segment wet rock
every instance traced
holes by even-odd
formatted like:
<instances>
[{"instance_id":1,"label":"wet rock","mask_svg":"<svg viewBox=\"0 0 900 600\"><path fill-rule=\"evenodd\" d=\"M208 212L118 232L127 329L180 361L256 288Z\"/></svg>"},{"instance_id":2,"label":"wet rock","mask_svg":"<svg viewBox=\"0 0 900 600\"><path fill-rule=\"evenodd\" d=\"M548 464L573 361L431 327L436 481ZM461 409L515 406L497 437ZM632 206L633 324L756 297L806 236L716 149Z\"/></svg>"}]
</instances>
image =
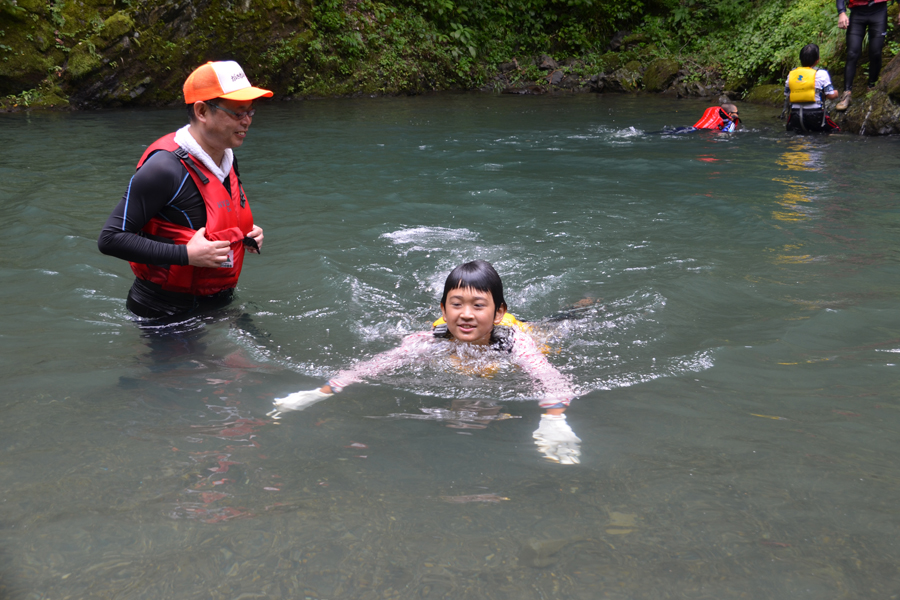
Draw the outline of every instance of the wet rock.
<instances>
[{"instance_id":1,"label":"wet rock","mask_svg":"<svg viewBox=\"0 0 900 600\"><path fill-rule=\"evenodd\" d=\"M750 84L746 77L734 77L727 79L724 83L725 90L731 90L726 92L733 98L738 97L740 93L748 89Z\"/></svg>"},{"instance_id":2,"label":"wet rock","mask_svg":"<svg viewBox=\"0 0 900 600\"><path fill-rule=\"evenodd\" d=\"M557 69L548 74L547 78L548 82L552 85L557 85L564 79L564 74L562 70Z\"/></svg>"},{"instance_id":3,"label":"wet rock","mask_svg":"<svg viewBox=\"0 0 900 600\"><path fill-rule=\"evenodd\" d=\"M700 82L695 81L684 84L687 96L703 97L707 97L715 93L715 88L710 86L705 85Z\"/></svg>"},{"instance_id":4,"label":"wet rock","mask_svg":"<svg viewBox=\"0 0 900 600\"><path fill-rule=\"evenodd\" d=\"M558 69L559 67L558 63L551 57L546 55L542 55L537 63L538 68L542 70L552 71Z\"/></svg>"},{"instance_id":5,"label":"wet rock","mask_svg":"<svg viewBox=\"0 0 900 600\"><path fill-rule=\"evenodd\" d=\"M546 89L540 86L534 85L518 87L512 87L503 89L502 93L506 94L510 94L529 95L527 94L535 95L542 94L546 93Z\"/></svg>"},{"instance_id":6,"label":"wet rock","mask_svg":"<svg viewBox=\"0 0 900 600\"><path fill-rule=\"evenodd\" d=\"M621 57L617 54L610 52L601 56L598 62L602 67L603 71L610 73L614 71L622 66Z\"/></svg>"},{"instance_id":7,"label":"wet rock","mask_svg":"<svg viewBox=\"0 0 900 600\"><path fill-rule=\"evenodd\" d=\"M615 71L609 79L610 88L629 93L635 92L640 88L641 76L640 71L630 69L626 66Z\"/></svg>"},{"instance_id":8,"label":"wet rock","mask_svg":"<svg viewBox=\"0 0 900 600\"><path fill-rule=\"evenodd\" d=\"M863 135L887 135L900 133L900 106L892 100L888 93L878 89L866 97L854 98L849 110L842 112L832 110L837 101L831 101L825 104L829 109L829 114L841 128L845 132Z\"/></svg>"},{"instance_id":9,"label":"wet rock","mask_svg":"<svg viewBox=\"0 0 900 600\"><path fill-rule=\"evenodd\" d=\"M677 75L681 65L676 60L659 58L650 63L643 74L643 85L645 90L651 92L659 92L665 89L673 82Z\"/></svg>"},{"instance_id":10,"label":"wet rock","mask_svg":"<svg viewBox=\"0 0 900 600\"><path fill-rule=\"evenodd\" d=\"M583 80L579 77L571 74L565 76L558 85L561 88L582 91L586 91L589 87L589 82Z\"/></svg>"},{"instance_id":11,"label":"wet rock","mask_svg":"<svg viewBox=\"0 0 900 600\"><path fill-rule=\"evenodd\" d=\"M779 107L783 105L784 101L784 85L772 84L757 86L751 89L745 98L745 101L756 104L760 104Z\"/></svg>"},{"instance_id":12,"label":"wet rock","mask_svg":"<svg viewBox=\"0 0 900 600\"><path fill-rule=\"evenodd\" d=\"M512 61L508 62L504 62L499 64L498 69L501 73L508 73L519 69L519 65L517 60L513 59Z\"/></svg>"},{"instance_id":13,"label":"wet rock","mask_svg":"<svg viewBox=\"0 0 900 600\"><path fill-rule=\"evenodd\" d=\"M900 101L900 59L900 54L897 54L881 72L877 89L886 92L891 99L896 101Z\"/></svg>"}]
</instances>

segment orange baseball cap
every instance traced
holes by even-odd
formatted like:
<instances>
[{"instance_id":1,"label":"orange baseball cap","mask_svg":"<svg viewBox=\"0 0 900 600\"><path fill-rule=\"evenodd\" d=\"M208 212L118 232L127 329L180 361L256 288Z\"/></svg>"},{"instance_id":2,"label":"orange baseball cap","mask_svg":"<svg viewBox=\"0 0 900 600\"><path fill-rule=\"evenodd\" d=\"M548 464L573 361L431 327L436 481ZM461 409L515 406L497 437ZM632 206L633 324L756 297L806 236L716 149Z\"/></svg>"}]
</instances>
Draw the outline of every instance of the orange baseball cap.
<instances>
[{"instance_id":1,"label":"orange baseball cap","mask_svg":"<svg viewBox=\"0 0 900 600\"><path fill-rule=\"evenodd\" d=\"M217 61L204 64L193 71L188 77L183 88L185 103L187 104L219 98L241 101L253 100L262 97L272 97L274 92L251 86L241 67L234 61Z\"/></svg>"}]
</instances>

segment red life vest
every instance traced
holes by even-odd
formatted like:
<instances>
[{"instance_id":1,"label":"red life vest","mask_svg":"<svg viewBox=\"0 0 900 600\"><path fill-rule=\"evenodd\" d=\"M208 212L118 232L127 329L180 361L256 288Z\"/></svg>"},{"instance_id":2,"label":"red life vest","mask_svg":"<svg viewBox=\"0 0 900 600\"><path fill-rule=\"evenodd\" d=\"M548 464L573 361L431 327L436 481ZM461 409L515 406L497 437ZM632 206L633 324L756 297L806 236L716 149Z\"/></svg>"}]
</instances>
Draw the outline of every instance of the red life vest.
<instances>
[{"instance_id":1,"label":"red life vest","mask_svg":"<svg viewBox=\"0 0 900 600\"><path fill-rule=\"evenodd\" d=\"M203 199L207 213L206 238L212 241L222 240L230 242L231 267L207 268L185 265L174 265L162 266L130 262L131 269L138 278L160 285L164 290L202 296L210 295L236 287L241 270L244 256L243 238L251 231L253 224L252 214L234 168L228 173L230 194L223 184L199 161L192 158L184 151L177 152L181 147L174 141L175 133L170 133L155 142L147 148L137 165L138 170L150 156L158 151L176 152L196 185ZM154 216L141 230L148 235L170 239L176 244L186 245L197 231Z\"/></svg>"},{"instance_id":2,"label":"red life vest","mask_svg":"<svg viewBox=\"0 0 900 600\"><path fill-rule=\"evenodd\" d=\"M706 110L701 118L694 126L696 129L721 129L728 117L720 107L711 107Z\"/></svg>"},{"instance_id":3,"label":"red life vest","mask_svg":"<svg viewBox=\"0 0 900 600\"><path fill-rule=\"evenodd\" d=\"M867 6L874 4L885 3L888 0L872 0L871 2L868 0L849 0L848 5L851 9L856 7Z\"/></svg>"}]
</instances>

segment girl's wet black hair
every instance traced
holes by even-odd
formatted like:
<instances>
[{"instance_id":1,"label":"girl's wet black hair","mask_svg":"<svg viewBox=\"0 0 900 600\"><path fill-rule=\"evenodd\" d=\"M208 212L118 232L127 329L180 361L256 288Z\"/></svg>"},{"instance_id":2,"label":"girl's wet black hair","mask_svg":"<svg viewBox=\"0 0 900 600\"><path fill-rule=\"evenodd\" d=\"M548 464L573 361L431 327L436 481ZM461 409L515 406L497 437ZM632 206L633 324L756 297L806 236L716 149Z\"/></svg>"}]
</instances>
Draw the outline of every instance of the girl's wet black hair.
<instances>
[{"instance_id":1,"label":"girl's wet black hair","mask_svg":"<svg viewBox=\"0 0 900 600\"><path fill-rule=\"evenodd\" d=\"M459 288L470 288L482 292L491 294L496 311L502 306L506 307L503 291L503 285L499 275L491 264L482 260L475 260L456 267L448 276L446 280L442 297L440 303L443 307L446 303L447 297L450 291Z\"/></svg>"}]
</instances>

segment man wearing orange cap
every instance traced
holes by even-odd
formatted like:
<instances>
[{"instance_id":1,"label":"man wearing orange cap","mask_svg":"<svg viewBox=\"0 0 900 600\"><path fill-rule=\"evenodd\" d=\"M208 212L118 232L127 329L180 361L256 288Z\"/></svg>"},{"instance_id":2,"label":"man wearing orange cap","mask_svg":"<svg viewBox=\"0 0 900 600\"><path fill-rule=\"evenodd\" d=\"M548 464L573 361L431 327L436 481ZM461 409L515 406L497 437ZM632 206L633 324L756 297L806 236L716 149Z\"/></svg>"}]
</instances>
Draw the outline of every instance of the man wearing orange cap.
<instances>
[{"instance_id":1,"label":"man wearing orange cap","mask_svg":"<svg viewBox=\"0 0 900 600\"><path fill-rule=\"evenodd\" d=\"M241 183L233 149L242 145L254 115L253 100L273 96L271 91L251 86L240 66L234 61L208 62L189 74L183 89L190 121L188 125L159 139L147 148L140 160L124 196L106 222L97 243L101 252L129 261L136 278L128 295L126 306L140 318L159 318L180 316L202 307L222 306L230 301L241 271L245 249L259 254L264 233L253 221L252 213Z\"/></svg>"}]
</instances>

